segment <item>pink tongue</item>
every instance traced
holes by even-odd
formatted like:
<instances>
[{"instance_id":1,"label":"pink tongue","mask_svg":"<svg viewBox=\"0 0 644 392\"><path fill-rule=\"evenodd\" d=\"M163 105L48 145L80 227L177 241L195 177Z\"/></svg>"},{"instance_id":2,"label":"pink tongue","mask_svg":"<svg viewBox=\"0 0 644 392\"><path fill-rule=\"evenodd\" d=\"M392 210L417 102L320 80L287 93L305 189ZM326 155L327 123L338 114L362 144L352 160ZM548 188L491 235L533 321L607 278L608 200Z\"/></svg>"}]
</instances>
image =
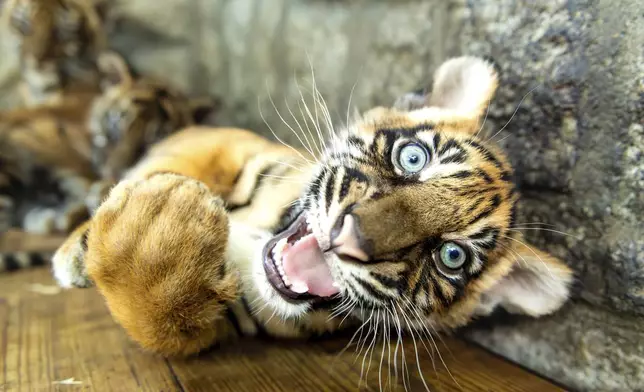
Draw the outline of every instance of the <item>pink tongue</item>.
<instances>
[{"instance_id":1,"label":"pink tongue","mask_svg":"<svg viewBox=\"0 0 644 392\"><path fill-rule=\"evenodd\" d=\"M339 292L338 288L333 286L334 281L331 275L330 270L319 247L318 243L314 235L310 234L302 238L292 246L284 250L282 261L284 271L289 280L294 286L304 284L308 287L308 293L314 295L324 297L330 296Z\"/></svg>"}]
</instances>

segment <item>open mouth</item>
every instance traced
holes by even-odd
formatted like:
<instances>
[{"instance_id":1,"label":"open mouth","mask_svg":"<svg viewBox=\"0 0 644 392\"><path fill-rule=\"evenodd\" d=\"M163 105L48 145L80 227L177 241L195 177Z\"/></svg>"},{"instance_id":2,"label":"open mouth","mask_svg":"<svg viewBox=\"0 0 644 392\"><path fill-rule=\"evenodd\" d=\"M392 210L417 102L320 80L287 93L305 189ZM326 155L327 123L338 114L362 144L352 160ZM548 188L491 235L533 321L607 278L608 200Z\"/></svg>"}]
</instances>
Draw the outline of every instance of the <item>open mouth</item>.
<instances>
[{"instance_id":1,"label":"open mouth","mask_svg":"<svg viewBox=\"0 0 644 392\"><path fill-rule=\"evenodd\" d=\"M301 213L289 227L268 241L263 250L263 259L264 267L269 282L284 298L291 301L312 300L322 300L329 299L339 292L339 287L333 279L329 266L315 236L311 232L306 220L306 213Z\"/></svg>"}]
</instances>

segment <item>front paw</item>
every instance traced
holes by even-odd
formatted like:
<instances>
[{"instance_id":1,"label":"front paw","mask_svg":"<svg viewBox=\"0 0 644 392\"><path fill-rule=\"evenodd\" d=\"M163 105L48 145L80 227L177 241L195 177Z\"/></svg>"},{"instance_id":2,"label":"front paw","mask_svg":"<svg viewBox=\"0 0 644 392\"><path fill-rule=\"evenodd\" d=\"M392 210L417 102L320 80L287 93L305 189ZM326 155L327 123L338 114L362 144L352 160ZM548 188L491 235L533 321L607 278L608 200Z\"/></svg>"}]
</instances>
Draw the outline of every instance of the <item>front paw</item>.
<instances>
[{"instance_id":1,"label":"front paw","mask_svg":"<svg viewBox=\"0 0 644 392\"><path fill-rule=\"evenodd\" d=\"M221 200L199 182L186 177L172 174L159 174L140 181L125 181L116 186L97 211L90 229L86 259L86 271L104 296L115 319L124 327L131 337L145 348L167 355L194 353L210 344L218 337L214 321L220 318L226 303L238 297L237 275L226 268L225 259L228 236L228 219Z\"/></svg>"}]
</instances>

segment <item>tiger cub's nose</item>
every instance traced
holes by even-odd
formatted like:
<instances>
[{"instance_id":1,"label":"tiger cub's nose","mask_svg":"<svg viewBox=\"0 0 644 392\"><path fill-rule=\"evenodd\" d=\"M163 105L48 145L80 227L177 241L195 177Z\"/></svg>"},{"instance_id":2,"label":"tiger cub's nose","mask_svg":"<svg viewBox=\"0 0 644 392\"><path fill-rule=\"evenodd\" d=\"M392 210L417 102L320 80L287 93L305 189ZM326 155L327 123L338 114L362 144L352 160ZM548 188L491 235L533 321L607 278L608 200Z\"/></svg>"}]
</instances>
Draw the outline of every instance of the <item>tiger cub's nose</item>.
<instances>
[{"instance_id":1,"label":"tiger cub's nose","mask_svg":"<svg viewBox=\"0 0 644 392\"><path fill-rule=\"evenodd\" d=\"M333 252L340 256L346 256L360 261L367 262L371 259L372 247L370 241L366 240L362 234L359 227L358 221L354 215L350 214L346 214L339 216L333 227L331 233L331 243Z\"/></svg>"}]
</instances>

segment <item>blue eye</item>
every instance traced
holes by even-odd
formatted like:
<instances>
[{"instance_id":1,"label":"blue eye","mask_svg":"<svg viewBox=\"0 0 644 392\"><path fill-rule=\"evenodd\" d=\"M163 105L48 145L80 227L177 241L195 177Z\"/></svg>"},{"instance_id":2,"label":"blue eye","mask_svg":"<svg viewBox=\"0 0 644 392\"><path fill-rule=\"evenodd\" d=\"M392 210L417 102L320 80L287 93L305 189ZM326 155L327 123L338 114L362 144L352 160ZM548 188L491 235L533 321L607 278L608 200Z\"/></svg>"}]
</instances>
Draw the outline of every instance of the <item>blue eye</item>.
<instances>
[{"instance_id":1,"label":"blue eye","mask_svg":"<svg viewBox=\"0 0 644 392\"><path fill-rule=\"evenodd\" d=\"M465 264L467 257L465 250L460 246L455 243L451 242L445 242L441 247L439 252L440 262L447 268L451 270L456 270L460 268Z\"/></svg>"},{"instance_id":2,"label":"blue eye","mask_svg":"<svg viewBox=\"0 0 644 392\"><path fill-rule=\"evenodd\" d=\"M401 168L408 174L415 174L421 171L426 165L428 158L426 150L421 146L417 144L408 144L401 148L398 157L398 162Z\"/></svg>"}]
</instances>

